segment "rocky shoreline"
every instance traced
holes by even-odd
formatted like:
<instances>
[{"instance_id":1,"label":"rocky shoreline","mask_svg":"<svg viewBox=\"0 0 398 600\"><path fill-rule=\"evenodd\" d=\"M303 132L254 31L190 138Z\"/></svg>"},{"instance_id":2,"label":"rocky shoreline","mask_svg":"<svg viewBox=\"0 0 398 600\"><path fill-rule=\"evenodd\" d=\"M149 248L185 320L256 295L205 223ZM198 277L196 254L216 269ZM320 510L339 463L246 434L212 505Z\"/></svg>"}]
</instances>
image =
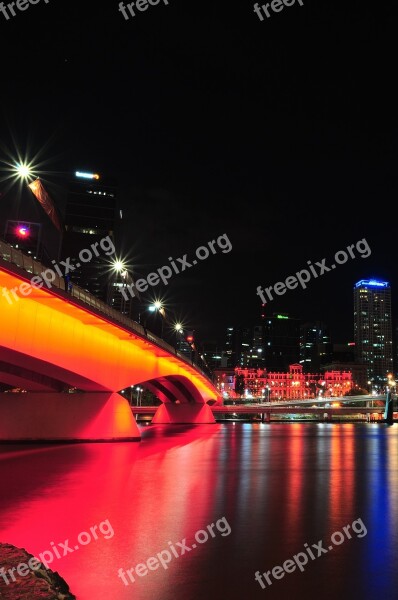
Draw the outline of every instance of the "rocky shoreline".
<instances>
[{"instance_id":1,"label":"rocky shoreline","mask_svg":"<svg viewBox=\"0 0 398 600\"><path fill-rule=\"evenodd\" d=\"M27 565L29 561L35 558L25 550L9 544L0 543L0 600L76 600L76 597L69 591L69 587L59 574L48 569L41 565L38 570L24 569L20 567L20 572L28 571L26 575L22 577L16 570L12 571L16 581L14 581L8 572L9 569L15 568L22 564Z\"/></svg>"}]
</instances>

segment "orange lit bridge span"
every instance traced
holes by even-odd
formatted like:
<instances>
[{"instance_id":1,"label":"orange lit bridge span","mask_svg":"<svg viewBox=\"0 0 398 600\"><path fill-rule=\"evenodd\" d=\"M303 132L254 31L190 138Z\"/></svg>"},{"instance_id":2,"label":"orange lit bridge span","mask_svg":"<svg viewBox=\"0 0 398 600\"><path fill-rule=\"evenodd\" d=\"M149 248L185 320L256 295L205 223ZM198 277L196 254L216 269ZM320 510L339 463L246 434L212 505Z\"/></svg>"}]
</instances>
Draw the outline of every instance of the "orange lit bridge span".
<instances>
[{"instance_id":1,"label":"orange lit bridge span","mask_svg":"<svg viewBox=\"0 0 398 600\"><path fill-rule=\"evenodd\" d=\"M215 421L209 405L220 400L219 393L203 371L188 361L172 347L123 315L76 286L68 294L62 279L56 279L51 290L46 287L40 289L29 286L30 278L46 269L41 264L0 241L0 383L24 389L29 393L0 393L0 440L105 440L140 439L139 431L127 400L117 392L132 385L141 384L154 393L162 402L154 421L158 423L207 423ZM72 388L78 389L80 393L67 393ZM11 289L16 290L17 300Z\"/></svg>"}]
</instances>

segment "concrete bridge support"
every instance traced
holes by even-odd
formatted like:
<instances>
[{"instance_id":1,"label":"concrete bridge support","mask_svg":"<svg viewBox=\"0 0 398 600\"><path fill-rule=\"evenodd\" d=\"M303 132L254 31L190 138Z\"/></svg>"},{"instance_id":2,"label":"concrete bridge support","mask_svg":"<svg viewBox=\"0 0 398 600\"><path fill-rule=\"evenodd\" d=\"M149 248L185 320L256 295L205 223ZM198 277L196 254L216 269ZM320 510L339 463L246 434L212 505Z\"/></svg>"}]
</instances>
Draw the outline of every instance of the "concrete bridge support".
<instances>
[{"instance_id":1,"label":"concrete bridge support","mask_svg":"<svg viewBox=\"0 0 398 600\"><path fill-rule=\"evenodd\" d=\"M0 442L92 442L137 441L141 440L139 430L127 400L118 394L109 392L70 393L0 393Z\"/></svg>"},{"instance_id":2,"label":"concrete bridge support","mask_svg":"<svg viewBox=\"0 0 398 600\"><path fill-rule=\"evenodd\" d=\"M386 403L385 407L384 418L385 422L389 424L393 424L393 401L391 391L392 390L388 389L386 397Z\"/></svg>"},{"instance_id":3,"label":"concrete bridge support","mask_svg":"<svg viewBox=\"0 0 398 600\"><path fill-rule=\"evenodd\" d=\"M170 402L160 405L152 421L152 424L212 424L216 422L212 411L208 404L200 403L173 403Z\"/></svg>"}]
</instances>

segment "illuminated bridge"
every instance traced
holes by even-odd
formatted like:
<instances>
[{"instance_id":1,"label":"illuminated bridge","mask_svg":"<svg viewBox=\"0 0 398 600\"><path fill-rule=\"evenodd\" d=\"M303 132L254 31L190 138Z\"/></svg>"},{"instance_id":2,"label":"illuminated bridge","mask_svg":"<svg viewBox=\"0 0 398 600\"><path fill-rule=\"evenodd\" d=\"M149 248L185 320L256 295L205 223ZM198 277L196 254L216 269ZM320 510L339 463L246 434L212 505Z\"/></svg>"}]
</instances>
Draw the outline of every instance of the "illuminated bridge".
<instances>
[{"instance_id":1,"label":"illuminated bridge","mask_svg":"<svg viewBox=\"0 0 398 600\"><path fill-rule=\"evenodd\" d=\"M117 392L133 385L141 384L156 395L162 402L154 418L154 423L215 423L214 417L209 405L220 401L219 393L203 371L188 361L172 347L131 320L76 286L66 292L63 278L55 278L52 289L33 287L29 283L32 277L43 272L46 267L0 241L0 382L5 386L23 389L26 393L0 393L0 441L29 440L55 441L136 440L141 438L127 399Z\"/></svg>"}]
</instances>

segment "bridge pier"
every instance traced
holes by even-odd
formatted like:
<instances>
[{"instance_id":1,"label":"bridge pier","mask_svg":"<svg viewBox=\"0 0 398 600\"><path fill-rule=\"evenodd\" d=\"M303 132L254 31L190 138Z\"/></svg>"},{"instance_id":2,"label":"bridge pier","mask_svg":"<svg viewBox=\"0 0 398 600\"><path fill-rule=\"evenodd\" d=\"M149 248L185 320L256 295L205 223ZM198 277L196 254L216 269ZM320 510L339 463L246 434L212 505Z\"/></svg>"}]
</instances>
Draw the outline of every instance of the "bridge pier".
<instances>
[{"instance_id":1,"label":"bridge pier","mask_svg":"<svg viewBox=\"0 0 398 600\"><path fill-rule=\"evenodd\" d=\"M271 419L271 415L268 411L267 413L262 413L261 422L264 423L270 423Z\"/></svg>"},{"instance_id":2,"label":"bridge pier","mask_svg":"<svg viewBox=\"0 0 398 600\"><path fill-rule=\"evenodd\" d=\"M386 402L384 415L384 419L387 424L393 424L393 403L392 394L390 389L388 389L386 397Z\"/></svg>"},{"instance_id":3,"label":"bridge pier","mask_svg":"<svg viewBox=\"0 0 398 600\"><path fill-rule=\"evenodd\" d=\"M94 442L137 441L141 439L139 430L127 400L118 394L109 392L69 393L4 393L0 394L0 442Z\"/></svg>"},{"instance_id":4,"label":"bridge pier","mask_svg":"<svg viewBox=\"0 0 398 600\"><path fill-rule=\"evenodd\" d=\"M158 409L152 420L152 424L212 424L216 423L212 410L207 404L193 403L163 403Z\"/></svg>"}]
</instances>

